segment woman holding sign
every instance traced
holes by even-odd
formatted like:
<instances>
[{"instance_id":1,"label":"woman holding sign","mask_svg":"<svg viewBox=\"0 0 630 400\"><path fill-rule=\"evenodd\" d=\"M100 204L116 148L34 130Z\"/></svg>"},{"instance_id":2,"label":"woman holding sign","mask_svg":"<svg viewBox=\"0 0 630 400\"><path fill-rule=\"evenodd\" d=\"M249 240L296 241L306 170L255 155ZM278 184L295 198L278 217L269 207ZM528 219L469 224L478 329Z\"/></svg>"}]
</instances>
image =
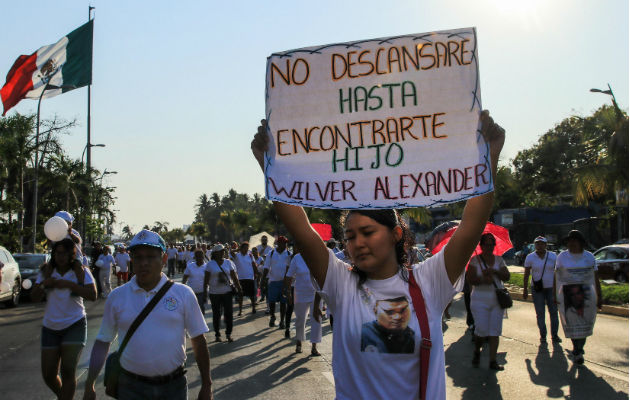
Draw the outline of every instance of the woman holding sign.
<instances>
[{"instance_id":1,"label":"woman holding sign","mask_svg":"<svg viewBox=\"0 0 630 400\"><path fill-rule=\"evenodd\" d=\"M334 315L337 327L333 339L333 367L337 399L362 398L405 398L446 399L445 368L441 318L445 308L462 286L464 269L480 237L492 208L494 194L490 192L467 200L460 224L450 241L438 254L408 269L403 267L406 261L404 224L395 210L350 210L345 219L343 228L349 254L354 263L352 267L340 260L329 250L311 225L303 208L274 201L275 211L286 227L303 249L302 256ZM492 174L496 174L497 163L505 138L505 131L493 121L485 110L480 116L481 132L489 146ZM264 153L268 147L267 125L264 119L252 143L253 152L262 169Z\"/></svg>"},{"instance_id":2,"label":"woman holding sign","mask_svg":"<svg viewBox=\"0 0 630 400\"><path fill-rule=\"evenodd\" d=\"M593 327L596 316L596 308L601 309L601 288L597 270L597 266L593 254L585 250L586 240L580 231L572 230L565 239L567 250L559 254L556 261L556 277L554 294L559 305L560 313L565 336L571 339L573 346L573 361L577 364L584 364L584 348L586 337L592 335Z\"/></svg>"}]
</instances>

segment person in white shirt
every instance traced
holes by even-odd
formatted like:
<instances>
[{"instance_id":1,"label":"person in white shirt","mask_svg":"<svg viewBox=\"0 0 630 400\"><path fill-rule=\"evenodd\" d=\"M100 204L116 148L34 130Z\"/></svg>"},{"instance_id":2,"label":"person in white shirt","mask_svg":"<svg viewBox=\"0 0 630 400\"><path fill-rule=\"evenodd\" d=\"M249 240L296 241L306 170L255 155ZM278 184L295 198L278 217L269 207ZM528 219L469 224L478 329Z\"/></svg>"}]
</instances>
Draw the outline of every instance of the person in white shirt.
<instances>
[{"instance_id":1,"label":"person in white shirt","mask_svg":"<svg viewBox=\"0 0 630 400\"><path fill-rule=\"evenodd\" d=\"M220 331L220 323L222 312L224 316L224 321L226 328L226 337L228 342L233 342L232 334L233 324L233 295L241 296L242 292L236 273L234 264L231 260L224 258L225 246L221 244L217 244L212 248L211 255L211 260L206 263L206 272L204 285L208 287L208 291L212 309L213 319L213 326L215 334L215 342L222 342Z\"/></svg>"},{"instance_id":2,"label":"person in white shirt","mask_svg":"<svg viewBox=\"0 0 630 400\"><path fill-rule=\"evenodd\" d=\"M285 277L291 261L291 254L287 248L288 239L280 235L276 241L277 245L276 249L272 250L266 258L263 273L263 280L268 277L269 281L268 286L268 298L270 314L269 328L275 326L275 310L276 302L280 302L280 320L279 329L285 329L285 318L287 311L287 293L283 291L283 285Z\"/></svg>"},{"instance_id":3,"label":"person in white shirt","mask_svg":"<svg viewBox=\"0 0 630 400\"><path fill-rule=\"evenodd\" d=\"M93 278L88 268L83 268L81 264L76 258L76 244L72 239L67 238L61 241L53 243L50 262L43 266L37 278L31 294L31 299L36 302L41 301L46 293L46 300L41 337L41 370L45 383L59 399L72 399L76 388L76 369L82 350L85 346L87 337L87 330L86 311L82 299L96 300L97 294Z\"/></svg>"},{"instance_id":4,"label":"person in white shirt","mask_svg":"<svg viewBox=\"0 0 630 400\"><path fill-rule=\"evenodd\" d=\"M256 314L256 285L255 283L258 278L258 271L254 262L252 255L249 251L249 243L245 241L240 244L239 251L233 251L231 254L231 258L235 265L236 270L243 293L238 299L239 309L238 316L242 315L243 296L249 297L250 299L252 310L252 314Z\"/></svg>"},{"instance_id":5,"label":"person in white shirt","mask_svg":"<svg viewBox=\"0 0 630 400\"><path fill-rule=\"evenodd\" d=\"M494 192L489 192L467 199L459 226L447 245L437 254L423 262L413 266L410 273L404 266L406 256L404 223L395 210L352 209L343 223L347 249L354 265L345 264L331 252L314 229L302 207L274 201L274 210L296 242L302 246L302 255L319 289L323 292L336 320L333 338L333 372L337 399L402 398L446 399L446 384L442 327L442 311L461 288L465 268L484 228L492 209ZM400 296L411 299L409 280L412 276L423 294L432 342L426 379L419 379L422 354L427 351L427 346L420 350L422 336L417 318L412 314L408 326L414 331L415 341L413 354L385 354L361 351L361 331L363 324L376 319L375 304L377 300L394 299ZM479 131L469 133L485 140L489 153L487 167L495 178L498 160L505 139L505 131L492 120L486 110L480 114ZM264 119L250 145L262 171L264 169L264 155L269 149L270 135Z\"/></svg>"},{"instance_id":6,"label":"person in white shirt","mask_svg":"<svg viewBox=\"0 0 630 400\"><path fill-rule=\"evenodd\" d=\"M302 343L305 339L305 332L306 316L310 309L310 321L311 329L310 333L311 351L311 356L319 356L321 355L317 349L317 343L321 342L322 335L320 301L320 296L315 290L312 283L310 272L301 255L299 253L294 255L285 279L284 284L287 290L292 284L294 287L292 298L288 301L293 302L296 318L295 322L296 336L296 353L302 353ZM296 254L299 250L299 244L293 247Z\"/></svg>"},{"instance_id":7,"label":"person in white shirt","mask_svg":"<svg viewBox=\"0 0 630 400\"><path fill-rule=\"evenodd\" d=\"M184 272L182 280L182 284L186 284L191 287L197 299L201 311L205 314L205 305L207 301L207 288L205 284L207 271L205 266L204 255L200 249L195 252L195 260L189 263L188 264Z\"/></svg>"},{"instance_id":8,"label":"person in white shirt","mask_svg":"<svg viewBox=\"0 0 630 400\"><path fill-rule=\"evenodd\" d=\"M188 257L184 247L180 246L178 247L177 260L177 272L179 273L183 273L187 267L188 261L187 259Z\"/></svg>"},{"instance_id":9,"label":"person in white shirt","mask_svg":"<svg viewBox=\"0 0 630 400\"><path fill-rule=\"evenodd\" d=\"M212 398L209 351L204 335L208 329L191 287L175 282L151 311L132 336L120 357L121 372L118 383L118 399L172 399L183 400L187 398L187 386L184 367L186 359L186 336L190 337L192 348L200 374L201 383L197 399L207 400ZM111 343L117 336L122 340L130 326L144 307L169 279L162 273L162 256L166 250L165 242L157 233L143 229L132 239L129 248L135 274L129 282L115 289L106 301L100 330L93 345L85 386L84 399L91 400L96 398L94 384L105 362Z\"/></svg>"},{"instance_id":10,"label":"person in white shirt","mask_svg":"<svg viewBox=\"0 0 630 400\"><path fill-rule=\"evenodd\" d=\"M273 250L273 248L272 247L268 245L268 238L266 235L262 235L264 236L261 236L261 244L257 246L256 245L259 256L263 257L264 260Z\"/></svg>"},{"instance_id":11,"label":"person in white shirt","mask_svg":"<svg viewBox=\"0 0 630 400\"><path fill-rule=\"evenodd\" d=\"M59 211L54 215L63 219L64 219L68 226L68 233L67 238L71 239L74 242L77 249L76 252L76 259L80 261L83 265L82 240L81 236L78 231L73 228L74 217L69 212L65 211Z\"/></svg>"},{"instance_id":12,"label":"person in white shirt","mask_svg":"<svg viewBox=\"0 0 630 400\"><path fill-rule=\"evenodd\" d=\"M102 298L107 298L112 289L111 288L111 279L112 269L111 269L115 262L114 257L110 253L110 248L107 246L102 246L102 254L100 254L96 262L99 267L99 279L101 283L102 294Z\"/></svg>"},{"instance_id":13,"label":"person in white shirt","mask_svg":"<svg viewBox=\"0 0 630 400\"><path fill-rule=\"evenodd\" d=\"M171 278L175 276L175 270L177 259L178 250L176 249L172 243L170 243L168 248L166 252L167 256L167 276Z\"/></svg>"},{"instance_id":14,"label":"person in white shirt","mask_svg":"<svg viewBox=\"0 0 630 400\"><path fill-rule=\"evenodd\" d=\"M550 318L551 338L554 343L561 343L561 339L558 335L559 324L558 315L558 309L553 294L556 257L556 254L547 250L547 239L543 236L537 236L534 241L535 251L527 255L524 264L524 269L523 298L527 300L528 292L528 284L530 273L532 277L531 284L532 295L536 313L537 323L539 330L541 343L546 343L547 329L545 321L545 303L547 306Z\"/></svg>"},{"instance_id":15,"label":"person in white shirt","mask_svg":"<svg viewBox=\"0 0 630 400\"><path fill-rule=\"evenodd\" d=\"M117 276L117 286L121 286L121 281L124 285L128 280L128 274L130 259L130 257L126 250L123 246L120 246L117 252L115 258L115 262L118 267Z\"/></svg>"},{"instance_id":16,"label":"person in white shirt","mask_svg":"<svg viewBox=\"0 0 630 400\"><path fill-rule=\"evenodd\" d=\"M496 245L496 240L490 232L482 235L479 244L482 251L480 255L473 257L470 261L466 277L473 287L471 295L471 309L475 323L475 348L472 361L473 366L477 367L480 362L481 349L486 339L489 345L489 369L501 371L505 368L498 364L496 357L500 338L502 331L503 318L505 311L500 306L497 299L495 288L503 288L503 282L509 280L510 273L502 257L492 254Z\"/></svg>"},{"instance_id":17,"label":"person in white shirt","mask_svg":"<svg viewBox=\"0 0 630 400\"><path fill-rule=\"evenodd\" d=\"M593 254L585 250L586 244L586 240L580 231L576 230L572 230L564 240L568 250L561 252L556 259L556 269L560 274L566 269L582 269L591 270L593 275L596 297L597 295L596 304L597 309L601 309L602 305L601 286L599 278L597 265ZM564 306L565 306L564 321L568 326L579 325L590 327L590 334L592 334L592 328L595 322L596 312L595 307L593 307L592 302L585 302L585 293L583 285L565 285L561 287L565 297ZM574 362L578 364L584 364L584 348L586 341L586 337L577 337L566 333L568 328L563 325L565 332L565 337L569 337L572 341L573 347L572 353ZM555 300L557 301L558 292L554 289Z\"/></svg>"}]
</instances>

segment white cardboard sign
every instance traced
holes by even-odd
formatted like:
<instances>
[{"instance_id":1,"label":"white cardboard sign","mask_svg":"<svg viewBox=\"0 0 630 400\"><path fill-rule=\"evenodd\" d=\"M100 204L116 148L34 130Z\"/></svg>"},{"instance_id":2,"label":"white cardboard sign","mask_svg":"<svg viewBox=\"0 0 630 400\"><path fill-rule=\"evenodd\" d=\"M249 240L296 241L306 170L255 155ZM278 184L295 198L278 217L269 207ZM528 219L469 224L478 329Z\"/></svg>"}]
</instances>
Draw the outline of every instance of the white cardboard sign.
<instances>
[{"instance_id":1,"label":"white cardboard sign","mask_svg":"<svg viewBox=\"0 0 630 400\"><path fill-rule=\"evenodd\" d=\"M268 124L269 148L265 156L266 195L269 200L320 208L391 208L429 206L458 201L493 190L488 147L478 131L481 106L476 35L474 27L453 30L376 39L305 48L272 54L267 60L266 91L266 116Z\"/></svg>"}]
</instances>

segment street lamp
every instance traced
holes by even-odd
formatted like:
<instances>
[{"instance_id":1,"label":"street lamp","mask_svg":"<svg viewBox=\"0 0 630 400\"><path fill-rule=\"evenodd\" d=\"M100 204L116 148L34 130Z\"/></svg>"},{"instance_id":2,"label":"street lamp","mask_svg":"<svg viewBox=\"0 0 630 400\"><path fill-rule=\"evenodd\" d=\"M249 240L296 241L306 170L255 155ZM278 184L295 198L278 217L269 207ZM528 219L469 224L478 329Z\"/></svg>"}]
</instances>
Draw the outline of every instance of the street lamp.
<instances>
[{"instance_id":1,"label":"street lamp","mask_svg":"<svg viewBox=\"0 0 630 400\"><path fill-rule=\"evenodd\" d=\"M105 175L114 175L118 173L117 171L107 171L107 169L105 169L101 176L97 179L102 180Z\"/></svg>"},{"instance_id":2,"label":"street lamp","mask_svg":"<svg viewBox=\"0 0 630 400\"><path fill-rule=\"evenodd\" d=\"M83 150L81 160L83 164L83 162L84 158L86 150L87 150L89 146L89 148L96 147L106 147L106 145L104 144L86 144L86 145Z\"/></svg>"},{"instance_id":3,"label":"street lamp","mask_svg":"<svg viewBox=\"0 0 630 400\"><path fill-rule=\"evenodd\" d=\"M607 84L608 88L608 90L603 90L595 88L591 88L589 92L597 93L601 93L606 94L611 96L616 115L620 122L623 118L623 114L616 101L616 99L613 92L611 87L610 84Z\"/></svg>"}]
</instances>

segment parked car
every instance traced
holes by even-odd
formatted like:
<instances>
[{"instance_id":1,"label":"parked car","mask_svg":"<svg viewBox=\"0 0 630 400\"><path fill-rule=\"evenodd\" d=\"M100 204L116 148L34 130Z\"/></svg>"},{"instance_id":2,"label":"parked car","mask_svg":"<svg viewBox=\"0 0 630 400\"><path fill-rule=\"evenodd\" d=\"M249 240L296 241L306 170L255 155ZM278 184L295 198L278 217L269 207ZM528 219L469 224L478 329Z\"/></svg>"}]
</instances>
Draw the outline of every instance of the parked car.
<instances>
[{"instance_id":1,"label":"parked car","mask_svg":"<svg viewBox=\"0 0 630 400\"><path fill-rule=\"evenodd\" d=\"M599 276L602 279L613 279L619 282L628 282L629 258L629 248L628 244L616 244L603 247L594 252Z\"/></svg>"},{"instance_id":2,"label":"parked car","mask_svg":"<svg viewBox=\"0 0 630 400\"><path fill-rule=\"evenodd\" d=\"M20 272L22 280L22 292L21 296L24 298L30 298L30 294L32 287L35 283L38 274L42 265L48 262L50 258L49 254L19 253L12 255L19 265Z\"/></svg>"},{"instance_id":3,"label":"parked car","mask_svg":"<svg viewBox=\"0 0 630 400\"><path fill-rule=\"evenodd\" d=\"M0 262L4 265L0 271L2 279L2 283L0 285L0 302L2 302L8 307L14 307L18 305L21 291L21 277L18 264L14 259L9 251L0 245Z\"/></svg>"}]
</instances>

